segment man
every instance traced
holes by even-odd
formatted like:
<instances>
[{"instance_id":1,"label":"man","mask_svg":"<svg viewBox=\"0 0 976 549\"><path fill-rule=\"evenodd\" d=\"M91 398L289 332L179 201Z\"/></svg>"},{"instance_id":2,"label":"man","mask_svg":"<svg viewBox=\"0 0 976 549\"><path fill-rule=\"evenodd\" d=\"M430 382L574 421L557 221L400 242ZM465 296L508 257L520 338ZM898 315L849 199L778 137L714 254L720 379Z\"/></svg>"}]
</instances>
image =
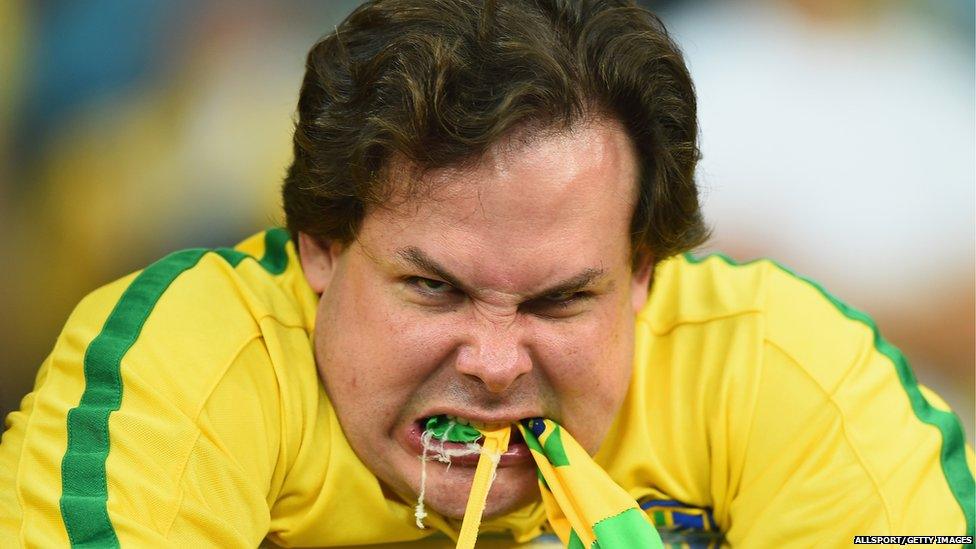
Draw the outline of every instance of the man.
<instances>
[{"instance_id":1,"label":"man","mask_svg":"<svg viewBox=\"0 0 976 549\"><path fill-rule=\"evenodd\" d=\"M737 266L727 260L679 255L705 240L693 175L698 154L694 91L680 55L655 17L625 2L379 0L362 6L311 50L299 102L293 161L283 191L288 230L274 229L227 250L183 250L88 296L73 313L21 410L10 415L0 450L0 545L174 545L255 546L265 538L285 546L381 545L424 538L437 531L456 537L472 483L475 457L426 462L425 428L433 417L496 427L542 416L559 423L658 526L722 532L729 543L756 546L848 544L854 535L973 534L973 463L959 424L937 396L918 386L900 353L878 335L869 319L769 261ZM516 437L499 462L481 530L528 541L547 530L537 471L527 442ZM414 505L422 492L428 515L418 529Z\"/></svg>"}]
</instances>

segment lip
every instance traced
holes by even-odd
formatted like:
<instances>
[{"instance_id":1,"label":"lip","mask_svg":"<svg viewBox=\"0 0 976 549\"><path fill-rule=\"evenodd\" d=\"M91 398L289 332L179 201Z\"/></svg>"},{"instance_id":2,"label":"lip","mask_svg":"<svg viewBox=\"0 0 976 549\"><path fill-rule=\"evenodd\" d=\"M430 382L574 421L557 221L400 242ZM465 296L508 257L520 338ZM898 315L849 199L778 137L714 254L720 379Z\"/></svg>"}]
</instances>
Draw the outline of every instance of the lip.
<instances>
[{"instance_id":1,"label":"lip","mask_svg":"<svg viewBox=\"0 0 976 549\"><path fill-rule=\"evenodd\" d=\"M401 442L406 449L419 457L423 455L423 445L421 441L423 429L419 422L424 418L441 414L453 415L485 424L513 424L523 419L542 416L538 413L486 415L454 410L431 410L408 424L405 428L401 429ZM508 450L500 457L498 468L522 466L534 463L530 450L524 441L510 443ZM473 467L477 465L480 455L472 455L456 456L451 459L451 466ZM463 444L446 442L445 446L449 448L461 448ZM440 463L435 460L429 463ZM518 429L513 425L512 429Z\"/></svg>"}]
</instances>

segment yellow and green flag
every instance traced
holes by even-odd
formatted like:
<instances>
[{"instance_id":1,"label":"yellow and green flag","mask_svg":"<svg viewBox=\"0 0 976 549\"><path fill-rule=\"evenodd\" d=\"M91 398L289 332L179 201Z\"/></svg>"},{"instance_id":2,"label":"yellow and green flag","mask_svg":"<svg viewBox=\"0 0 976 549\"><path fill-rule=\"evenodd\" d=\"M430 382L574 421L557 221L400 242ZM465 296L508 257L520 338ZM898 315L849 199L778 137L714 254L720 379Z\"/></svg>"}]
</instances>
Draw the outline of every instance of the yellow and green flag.
<instances>
[{"instance_id":1,"label":"yellow and green flag","mask_svg":"<svg viewBox=\"0 0 976 549\"><path fill-rule=\"evenodd\" d=\"M536 418L517 423L536 463L542 499L550 525L568 549L627 549L640 548L663 549L662 540L647 516L628 493L613 481L609 476L569 434L556 423L548 419ZM455 435L459 439L485 437L457 545L457 549L472 549L475 544L487 496L500 456L508 447L511 427L492 429L470 429L470 433ZM451 435L452 421L445 429L437 430L443 422L433 418L427 428L447 439Z\"/></svg>"},{"instance_id":2,"label":"yellow and green flag","mask_svg":"<svg viewBox=\"0 0 976 549\"><path fill-rule=\"evenodd\" d=\"M613 481L609 476L569 434L556 423L547 419L538 418L523 421L518 425L538 467L540 489L549 522L556 534L569 549L604 549L663 548L662 540L647 516L628 493Z\"/></svg>"}]
</instances>

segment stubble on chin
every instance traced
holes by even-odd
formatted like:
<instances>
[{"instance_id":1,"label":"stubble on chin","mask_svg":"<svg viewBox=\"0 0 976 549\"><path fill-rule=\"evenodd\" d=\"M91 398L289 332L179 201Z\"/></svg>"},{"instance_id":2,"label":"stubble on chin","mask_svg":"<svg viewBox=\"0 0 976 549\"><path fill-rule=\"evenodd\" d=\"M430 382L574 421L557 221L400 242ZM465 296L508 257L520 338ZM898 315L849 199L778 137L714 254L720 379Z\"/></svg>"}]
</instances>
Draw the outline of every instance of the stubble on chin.
<instances>
[{"instance_id":1,"label":"stubble on chin","mask_svg":"<svg viewBox=\"0 0 976 549\"><path fill-rule=\"evenodd\" d=\"M502 516L540 501L539 488L534 466L526 466L507 471L500 471L490 489L483 517L484 521ZM426 492L425 504L428 508L449 519L458 520L463 519L473 478L473 467L464 480L448 482L439 482L429 477ZM416 492L412 497L412 503L416 503Z\"/></svg>"}]
</instances>

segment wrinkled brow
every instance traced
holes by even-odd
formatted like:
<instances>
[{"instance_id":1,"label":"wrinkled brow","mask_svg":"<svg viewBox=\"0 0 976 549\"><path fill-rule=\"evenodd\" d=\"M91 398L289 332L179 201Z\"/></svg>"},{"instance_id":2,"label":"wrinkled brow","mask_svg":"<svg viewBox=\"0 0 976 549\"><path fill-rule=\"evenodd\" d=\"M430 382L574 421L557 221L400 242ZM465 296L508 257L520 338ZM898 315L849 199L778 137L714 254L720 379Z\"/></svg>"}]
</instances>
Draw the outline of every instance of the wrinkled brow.
<instances>
[{"instance_id":1,"label":"wrinkled brow","mask_svg":"<svg viewBox=\"0 0 976 549\"><path fill-rule=\"evenodd\" d=\"M469 286L463 283L445 267L416 247L410 246L397 251L395 255L401 262L406 263L439 279L470 295L474 292ZM591 267L583 270L579 273L530 296L525 297L529 301L555 294L580 292L602 281L608 275L604 269ZM613 288L611 284L608 290Z\"/></svg>"}]
</instances>

